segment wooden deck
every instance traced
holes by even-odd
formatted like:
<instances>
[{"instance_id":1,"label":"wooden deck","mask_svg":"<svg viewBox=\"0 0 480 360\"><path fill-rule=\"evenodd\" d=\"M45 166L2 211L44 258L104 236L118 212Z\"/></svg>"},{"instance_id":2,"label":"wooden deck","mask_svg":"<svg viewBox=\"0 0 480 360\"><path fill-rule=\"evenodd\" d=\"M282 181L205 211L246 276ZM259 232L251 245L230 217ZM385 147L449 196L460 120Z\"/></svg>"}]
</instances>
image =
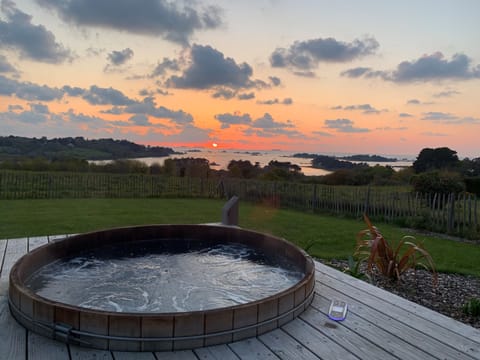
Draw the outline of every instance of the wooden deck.
<instances>
[{"instance_id":1,"label":"wooden deck","mask_svg":"<svg viewBox=\"0 0 480 360\"><path fill-rule=\"evenodd\" d=\"M0 241L0 359L42 359L55 360L112 359L119 360L128 359L151 360L170 359L174 360L205 359L344 359L480 359L480 331L339 272L320 263L316 262L316 294L312 305L300 317L278 329L255 338L224 345L196 349L192 351L141 353L114 352L94 350L68 345L39 336L26 330L11 317L7 304L8 280L9 271L16 260L29 250L46 243L55 237L37 237ZM330 301L334 298L345 300L349 305L349 312L345 321L339 323L329 320L326 314Z\"/></svg>"}]
</instances>

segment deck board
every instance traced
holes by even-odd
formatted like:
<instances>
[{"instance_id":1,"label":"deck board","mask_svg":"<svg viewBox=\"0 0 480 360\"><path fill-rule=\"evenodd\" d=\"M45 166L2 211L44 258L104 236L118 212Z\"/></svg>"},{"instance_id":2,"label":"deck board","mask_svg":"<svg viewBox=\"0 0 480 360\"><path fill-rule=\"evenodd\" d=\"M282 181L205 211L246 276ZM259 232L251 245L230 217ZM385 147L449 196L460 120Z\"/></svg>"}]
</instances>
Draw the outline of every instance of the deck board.
<instances>
[{"instance_id":1,"label":"deck board","mask_svg":"<svg viewBox=\"0 0 480 360\"><path fill-rule=\"evenodd\" d=\"M240 358L226 345L219 345L213 346L203 348L195 349L194 351L197 356L200 360L237 360Z\"/></svg>"},{"instance_id":2,"label":"deck board","mask_svg":"<svg viewBox=\"0 0 480 360\"><path fill-rule=\"evenodd\" d=\"M13 359L82 360L92 359L113 360L159 360L163 359L182 360L293 359L443 359L480 359L480 330L471 327L347 275L320 263L316 262L316 293L311 306L297 319L286 324L281 328L260 336L226 345L220 345L184 351L151 353L117 352L89 349L61 343L35 334L26 330L11 317L7 303L8 276L12 266L23 254L51 241L66 237L61 235L18 239L0 240L0 358ZM326 316L330 301L335 298L346 300L350 310L344 322L334 322Z\"/></svg>"},{"instance_id":3,"label":"deck board","mask_svg":"<svg viewBox=\"0 0 480 360\"><path fill-rule=\"evenodd\" d=\"M329 276L324 274L321 283L334 288L343 294L357 299L366 305L383 313L391 316L412 328L416 329L433 338L449 346L457 349L475 358L480 358L480 346L477 341L480 335L478 330L468 338L461 335L457 332L438 324L436 321L431 321L434 317L429 316L428 318L421 317L414 313L405 310L400 304L405 302L405 300L395 295L385 292L385 296L380 298L364 290L357 287L335 279ZM457 323L451 319L453 329ZM378 289L373 286L370 285L371 288ZM417 312L420 307L418 304ZM429 310L425 307L425 311Z\"/></svg>"}]
</instances>

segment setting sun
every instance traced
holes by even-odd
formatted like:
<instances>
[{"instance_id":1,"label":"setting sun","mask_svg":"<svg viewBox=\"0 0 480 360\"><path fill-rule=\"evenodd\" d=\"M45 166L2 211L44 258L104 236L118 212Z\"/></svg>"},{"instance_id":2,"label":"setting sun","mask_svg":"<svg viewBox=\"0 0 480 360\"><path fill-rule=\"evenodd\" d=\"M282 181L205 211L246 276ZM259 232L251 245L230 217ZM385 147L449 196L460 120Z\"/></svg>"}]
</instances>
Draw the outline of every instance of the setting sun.
<instances>
[{"instance_id":1,"label":"setting sun","mask_svg":"<svg viewBox=\"0 0 480 360\"><path fill-rule=\"evenodd\" d=\"M212 147L216 148L218 145L217 143L212 143Z\"/></svg>"}]
</instances>

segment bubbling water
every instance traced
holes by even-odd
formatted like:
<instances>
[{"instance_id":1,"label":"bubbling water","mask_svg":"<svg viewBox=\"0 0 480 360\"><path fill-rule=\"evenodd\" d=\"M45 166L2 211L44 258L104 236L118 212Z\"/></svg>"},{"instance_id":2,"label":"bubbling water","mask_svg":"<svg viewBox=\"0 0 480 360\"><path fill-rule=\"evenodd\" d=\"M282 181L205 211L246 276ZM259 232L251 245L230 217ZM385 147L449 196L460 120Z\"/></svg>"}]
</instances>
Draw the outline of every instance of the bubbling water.
<instances>
[{"instance_id":1,"label":"bubbling water","mask_svg":"<svg viewBox=\"0 0 480 360\"><path fill-rule=\"evenodd\" d=\"M41 268L26 281L27 287L39 295L50 300L92 309L117 312L143 313L148 312L163 313L205 310L242 304L265 298L295 285L305 275L299 269L285 264L277 259L269 259L258 250L240 244L220 244L184 252L167 252L156 249L147 243L125 251L121 245L89 251L72 258L60 259Z\"/></svg>"}]
</instances>

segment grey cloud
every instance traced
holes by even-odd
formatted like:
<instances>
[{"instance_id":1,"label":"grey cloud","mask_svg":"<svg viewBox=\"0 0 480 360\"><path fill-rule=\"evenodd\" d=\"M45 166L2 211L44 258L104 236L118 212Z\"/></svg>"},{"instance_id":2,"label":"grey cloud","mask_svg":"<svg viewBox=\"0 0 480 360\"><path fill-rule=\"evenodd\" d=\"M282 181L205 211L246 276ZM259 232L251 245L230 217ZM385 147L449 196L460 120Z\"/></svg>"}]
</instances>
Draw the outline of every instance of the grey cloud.
<instances>
[{"instance_id":1,"label":"grey cloud","mask_svg":"<svg viewBox=\"0 0 480 360\"><path fill-rule=\"evenodd\" d=\"M255 97L255 93L253 92L249 92L251 93L246 93L240 94L236 97L240 100L247 100L254 99Z\"/></svg>"},{"instance_id":2,"label":"grey cloud","mask_svg":"<svg viewBox=\"0 0 480 360\"><path fill-rule=\"evenodd\" d=\"M219 51L209 46L193 45L191 49L191 63L181 76L172 76L168 79L167 84L172 87L181 88L206 89L221 86L236 89L252 87L252 82L250 79L253 73L251 66L246 63L237 64L234 59L226 57Z\"/></svg>"},{"instance_id":3,"label":"grey cloud","mask_svg":"<svg viewBox=\"0 0 480 360\"><path fill-rule=\"evenodd\" d=\"M48 114L50 113L49 108L48 106L43 104L37 103L31 103L29 104L32 112L34 112L42 114Z\"/></svg>"},{"instance_id":4,"label":"grey cloud","mask_svg":"<svg viewBox=\"0 0 480 360\"><path fill-rule=\"evenodd\" d=\"M367 73L371 72L371 68L367 67L359 67L350 69L347 70L342 72L341 75L342 76L353 78L357 78L362 76L366 74Z\"/></svg>"},{"instance_id":5,"label":"grey cloud","mask_svg":"<svg viewBox=\"0 0 480 360\"><path fill-rule=\"evenodd\" d=\"M147 97L141 102L136 102L131 104L124 109L124 113L140 114L149 115L161 119L168 119L179 125L184 125L188 124L193 123L193 117L189 114L182 110L171 110L163 106L157 107L153 97Z\"/></svg>"},{"instance_id":6,"label":"grey cloud","mask_svg":"<svg viewBox=\"0 0 480 360\"><path fill-rule=\"evenodd\" d=\"M219 121L221 124L221 128L224 129L228 128L232 125L242 125L251 124L252 120L249 114L242 114L244 115L234 114L225 113L223 114L219 114L215 115L215 119Z\"/></svg>"},{"instance_id":7,"label":"grey cloud","mask_svg":"<svg viewBox=\"0 0 480 360\"><path fill-rule=\"evenodd\" d=\"M75 97L83 95L86 91L87 90L77 87L72 87L68 85L66 85L62 87L62 89L66 94L70 96Z\"/></svg>"},{"instance_id":8,"label":"grey cloud","mask_svg":"<svg viewBox=\"0 0 480 360\"><path fill-rule=\"evenodd\" d=\"M154 69L151 74L150 77L156 77L161 76L165 74L167 70L178 71L180 70L179 64L177 60L173 59L169 59L165 57L160 64L160 62L159 61Z\"/></svg>"},{"instance_id":9,"label":"grey cloud","mask_svg":"<svg viewBox=\"0 0 480 360\"><path fill-rule=\"evenodd\" d=\"M381 111L375 108L369 104L362 104L358 105L353 105L341 106L341 105L333 107L332 109L337 110L341 110L341 109L349 111L362 111L363 114L379 114Z\"/></svg>"},{"instance_id":10,"label":"grey cloud","mask_svg":"<svg viewBox=\"0 0 480 360\"><path fill-rule=\"evenodd\" d=\"M5 56L0 54L0 73L17 73L17 71L14 66L10 64Z\"/></svg>"},{"instance_id":11,"label":"grey cloud","mask_svg":"<svg viewBox=\"0 0 480 360\"><path fill-rule=\"evenodd\" d=\"M0 75L0 95L12 96L14 95L21 99L31 101L49 101L58 100L62 98L64 93L63 90L56 88L52 88L45 85L41 86L28 82L21 82L16 80L10 79Z\"/></svg>"},{"instance_id":12,"label":"grey cloud","mask_svg":"<svg viewBox=\"0 0 480 360\"><path fill-rule=\"evenodd\" d=\"M454 54L451 60L445 59L441 51L431 55L427 55L411 62L405 61L399 64L392 75L392 80L398 82L423 81L449 79L465 79L480 78L480 66L473 68L471 66L471 59L467 56L463 54Z\"/></svg>"},{"instance_id":13,"label":"grey cloud","mask_svg":"<svg viewBox=\"0 0 480 360\"><path fill-rule=\"evenodd\" d=\"M401 113L400 112L399 117L403 118L407 118L412 117L414 116L408 113Z\"/></svg>"},{"instance_id":14,"label":"grey cloud","mask_svg":"<svg viewBox=\"0 0 480 360\"><path fill-rule=\"evenodd\" d=\"M367 37L362 40L356 39L350 43L338 41L333 38L321 38L303 41L295 41L288 49L282 48L277 48L271 55L270 62L273 67L283 67L292 69L304 74L310 75L310 71L316 68L320 62L346 62L375 53L379 46L378 42L373 37Z\"/></svg>"},{"instance_id":15,"label":"grey cloud","mask_svg":"<svg viewBox=\"0 0 480 360\"><path fill-rule=\"evenodd\" d=\"M135 125L142 126L147 126L151 125L147 116L143 114L135 114L129 118L129 121L133 122Z\"/></svg>"},{"instance_id":16,"label":"grey cloud","mask_svg":"<svg viewBox=\"0 0 480 360\"><path fill-rule=\"evenodd\" d=\"M93 105L128 105L134 103L134 101L126 96L120 91L112 88L103 88L93 85L90 89L84 92L82 96L87 102Z\"/></svg>"},{"instance_id":17,"label":"grey cloud","mask_svg":"<svg viewBox=\"0 0 480 360\"><path fill-rule=\"evenodd\" d=\"M8 111L22 110L24 109L23 106L16 104L14 105L9 105L8 107Z\"/></svg>"},{"instance_id":18,"label":"grey cloud","mask_svg":"<svg viewBox=\"0 0 480 360\"><path fill-rule=\"evenodd\" d=\"M285 98L282 100L280 100L277 98L273 99L256 102L259 104L266 105L277 105L275 104L289 105L293 104L293 100L290 98Z\"/></svg>"},{"instance_id":19,"label":"grey cloud","mask_svg":"<svg viewBox=\"0 0 480 360\"><path fill-rule=\"evenodd\" d=\"M274 119L269 113L265 113L262 117L256 119L252 122L251 127L244 132L247 135L251 134L255 134L261 137L271 137L279 135L284 135L292 137L299 137L303 135L295 129L295 125L290 121L284 123L276 121Z\"/></svg>"},{"instance_id":20,"label":"grey cloud","mask_svg":"<svg viewBox=\"0 0 480 360\"><path fill-rule=\"evenodd\" d=\"M386 126L388 127L382 127L376 128L376 130L387 131L404 131L409 129L406 127L395 127L397 128Z\"/></svg>"},{"instance_id":21,"label":"grey cloud","mask_svg":"<svg viewBox=\"0 0 480 360\"><path fill-rule=\"evenodd\" d=\"M103 119L95 116L91 116L80 113L75 113L73 109L71 109L67 112L62 114L64 116L71 122L76 123L85 124L91 129L103 129L111 127L111 124Z\"/></svg>"},{"instance_id":22,"label":"grey cloud","mask_svg":"<svg viewBox=\"0 0 480 360\"><path fill-rule=\"evenodd\" d=\"M430 55L425 55L413 61L404 61L399 64L395 70L391 71L373 71L368 69L362 72L357 73L357 77L364 76L370 78L377 77L387 81L391 81L399 83L416 82L422 81L422 82L447 80L463 80L476 79L480 78L480 65L472 66L472 61L466 54L454 54L450 60L445 58L441 52L437 52ZM347 76L354 77L348 71L341 74Z\"/></svg>"},{"instance_id":23,"label":"grey cloud","mask_svg":"<svg viewBox=\"0 0 480 360\"><path fill-rule=\"evenodd\" d=\"M273 86L280 86L281 84L281 79L275 76L270 76L269 78Z\"/></svg>"},{"instance_id":24,"label":"grey cloud","mask_svg":"<svg viewBox=\"0 0 480 360\"><path fill-rule=\"evenodd\" d=\"M354 123L352 120L343 118L344 119L324 120L325 128L334 129L339 132L348 133L361 133L370 132L370 130L366 128L358 128L354 127Z\"/></svg>"},{"instance_id":25,"label":"grey cloud","mask_svg":"<svg viewBox=\"0 0 480 360\"><path fill-rule=\"evenodd\" d=\"M421 101L417 99L411 99L407 101L407 104L410 105L420 105L421 103Z\"/></svg>"},{"instance_id":26,"label":"grey cloud","mask_svg":"<svg viewBox=\"0 0 480 360\"><path fill-rule=\"evenodd\" d=\"M113 51L107 55L107 59L110 63L110 64L115 66L119 66L124 64L134 56L134 52L130 48L126 48L120 51Z\"/></svg>"},{"instance_id":27,"label":"grey cloud","mask_svg":"<svg viewBox=\"0 0 480 360\"><path fill-rule=\"evenodd\" d=\"M93 26L107 28L139 34L155 36L160 36L170 41L186 44L195 31L203 29L213 29L218 27L222 24L221 17L221 10L215 6L209 6L201 8L194 6L197 2L185 2L183 8L176 2L164 0L139 0L135 1L127 0L35 0L40 5L54 10L63 20L83 26Z\"/></svg>"},{"instance_id":28,"label":"grey cloud","mask_svg":"<svg viewBox=\"0 0 480 360\"><path fill-rule=\"evenodd\" d=\"M446 137L450 135L445 133L428 132L424 132L422 133L421 134L421 135L435 137Z\"/></svg>"},{"instance_id":29,"label":"grey cloud","mask_svg":"<svg viewBox=\"0 0 480 360\"><path fill-rule=\"evenodd\" d=\"M327 132L321 131L313 131L312 134L324 137L332 137L333 135Z\"/></svg>"},{"instance_id":30,"label":"grey cloud","mask_svg":"<svg viewBox=\"0 0 480 360\"><path fill-rule=\"evenodd\" d=\"M0 46L18 50L22 57L37 61L56 64L72 58L72 53L56 41L54 34L42 25L34 25L31 23L32 17L16 8L15 4L11 1L3 0L1 4L1 9L6 17L6 21L0 20Z\"/></svg>"},{"instance_id":31,"label":"grey cloud","mask_svg":"<svg viewBox=\"0 0 480 360\"><path fill-rule=\"evenodd\" d=\"M212 95L213 98L222 98L228 100L233 98L236 96L236 92L229 89L224 88L220 88L216 90Z\"/></svg>"},{"instance_id":32,"label":"grey cloud","mask_svg":"<svg viewBox=\"0 0 480 360\"><path fill-rule=\"evenodd\" d=\"M427 112L423 114L422 120L435 121L433 122L448 124L476 124L480 123L480 119L471 117L460 117L450 113L438 112Z\"/></svg>"},{"instance_id":33,"label":"grey cloud","mask_svg":"<svg viewBox=\"0 0 480 360\"><path fill-rule=\"evenodd\" d=\"M454 90L446 90L434 94L433 96L437 98L451 97L455 95L461 94L461 92Z\"/></svg>"}]
</instances>

